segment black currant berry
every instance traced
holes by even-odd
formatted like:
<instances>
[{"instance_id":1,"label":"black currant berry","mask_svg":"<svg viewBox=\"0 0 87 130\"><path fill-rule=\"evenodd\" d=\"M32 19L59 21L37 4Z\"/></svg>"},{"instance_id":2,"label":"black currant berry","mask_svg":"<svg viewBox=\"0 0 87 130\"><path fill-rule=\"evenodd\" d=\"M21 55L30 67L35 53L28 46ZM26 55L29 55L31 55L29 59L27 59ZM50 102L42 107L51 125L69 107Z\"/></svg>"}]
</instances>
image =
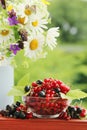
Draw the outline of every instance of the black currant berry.
<instances>
[{"instance_id":1,"label":"black currant berry","mask_svg":"<svg viewBox=\"0 0 87 130\"><path fill-rule=\"evenodd\" d=\"M71 118L75 119L79 119L79 115L77 111L77 108L72 106L69 106L68 108L68 112L71 117ZM79 109L78 110L79 112Z\"/></svg>"},{"instance_id":2,"label":"black currant berry","mask_svg":"<svg viewBox=\"0 0 87 130\"><path fill-rule=\"evenodd\" d=\"M24 90L25 92L29 92L30 90L30 86L25 86Z\"/></svg>"},{"instance_id":3,"label":"black currant berry","mask_svg":"<svg viewBox=\"0 0 87 130\"><path fill-rule=\"evenodd\" d=\"M11 107L12 106L8 105L6 106L6 110L11 111Z\"/></svg>"},{"instance_id":4,"label":"black currant berry","mask_svg":"<svg viewBox=\"0 0 87 130\"><path fill-rule=\"evenodd\" d=\"M21 103L18 101L16 101L16 105L19 107Z\"/></svg>"},{"instance_id":5,"label":"black currant berry","mask_svg":"<svg viewBox=\"0 0 87 130\"><path fill-rule=\"evenodd\" d=\"M6 116L6 112L7 113L5 110L1 110L0 113L0 115L5 116Z\"/></svg>"},{"instance_id":6,"label":"black currant berry","mask_svg":"<svg viewBox=\"0 0 87 130\"><path fill-rule=\"evenodd\" d=\"M6 111L8 116L13 115L13 107L9 105L6 106Z\"/></svg>"},{"instance_id":7,"label":"black currant berry","mask_svg":"<svg viewBox=\"0 0 87 130\"><path fill-rule=\"evenodd\" d=\"M41 80L37 80L36 83L40 85L44 82Z\"/></svg>"},{"instance_id":8,"label":"black currant berry","mask_svg":"<svg viewBox=\"0 0 87 130\"><path fill-rule=\"evenodd\" d=\"M45 92L44 91L40 91L38 95L41 97L45 97Z\"/></svg>"},{"instance_id":9,"label":"black currant berry","mask_svg":"<svg viewBox=\"0 0 87 130\"><path fill-rule=\"evenodd\" d=\"M14 104L12 104L12 116L14 114L18 106Z\"/></svg>"},{"instance_id":10,"label":"black currant berry","mask_svg":"<svg viewBox=\"0 0 87 130\"><path fill-rule=\"evenodd\" d=\"M70 107L69 105L68 110L70 113L75 111L75 108L71 106Z\"/></svg>"},{"instance_id":11,"label":"black currant berry","mask_svg":"<svg viewBox=\"0 0 87 130\"><path fill-rule=\"evenodd\" d=\"M79 106L77 109L77 113L79 114L83 111L82 110Z\"/></svg>"},{"instance_id":12,"label":"black currant berry","mask_svg":"<svg viewBox=\"0 0 87 130\"><path fill-rule=\"evenodd\" d=\"M20 114L19 118L23 119L27 118L26 117L25 113L21 111Z\"/></svg>"},{"instance_id":13,"label":"black currant berry","mask_svg":"<svg viewBox=\"0 0 87 130\"><path fill-rule=\"evenodd\" d=\"M15 111L14 116L16 118L20 118L20 111Z\"/></svg>"},{"instance_id":14,"label":"black currant berry","mask_svg":"<svg viewBox=\"0 0 87 130\"><path fill-rule=\"evenodd\" d=\"M61 92L60 91L60 88L56 88L53 90L57 93Z\"/></svg>"}]
</instances>

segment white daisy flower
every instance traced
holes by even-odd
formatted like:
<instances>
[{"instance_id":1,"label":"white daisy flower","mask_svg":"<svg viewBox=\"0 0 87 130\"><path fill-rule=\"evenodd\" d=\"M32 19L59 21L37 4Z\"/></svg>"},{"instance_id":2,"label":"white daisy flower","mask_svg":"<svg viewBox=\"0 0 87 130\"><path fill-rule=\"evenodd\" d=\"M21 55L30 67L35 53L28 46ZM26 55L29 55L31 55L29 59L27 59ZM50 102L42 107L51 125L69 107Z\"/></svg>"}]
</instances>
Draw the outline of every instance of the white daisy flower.
<instances>
[{"instance_id":1,"label":"white daisy flower","mask_svg":"<svg viewBox=\"0 0 87 130\"><path fill-rule=\"evenodd\" d=\"M27 23L25 28L26 28L28 32L29 28L33 33L35 30L36 34L37 32L41 32L42 34L43 30L43 29L47 29L46 23L47 24L48 24L47 19L44 18L40 15L42 14L34 14L36 15L32 15L30 18L28 23Z\"/></svg>"},{"instance_id":2,"label":"white daisy flower","mask_svg":"<svg viewBox=\"0 0 87 130\"><path fill-rule=\"evenodd\" d=\"M59 29L58 27L52 27L54 28L50 28L47 32L46 39L46 45L47 43L48 47L51 47L49 48L53 50L54 46L55 48L57 44L57 40L56 37L60 36L59 35L59 31L58 33Z\"/></svg>"},{"instance_id":3,"label":"white daisy flower","mask_svg":"<svg viewBox=\"0 0 87 130\"><path fill-rule=\"evenodd\" d=\"M31 5L31 8L33 5L36 5L36 12L40 12L43 17L48 19L49 16L49 13L47 9L47 5L44 4L41 0L34 0L34 1L33 0L28 0L28 1L26 0L27 2L26 3L29 3ZM28 2L28 1L30 1Z\"/></svg>"},{"instance_id":4,"label":"white daisy flower","mask_svg":"<svg viewBox=\"0 0 87 130\"><path fill-rule=\"evenodd\" d=\"M48 11L47 10L47 6L46 6L42 4L43 5L39 5L37 9L37 12L40 12L42 16L48 20L50 15Z\"/></svg>"},{"instance_id":5,"label":"white daisy flower","mask_svg":"<svg viewBox=\"0 0 87 130\"><path fill-rule=\"evenodd\" d=\"M25 56L26 56L32 59L32 58L35 59L39 56L39 53L41 53L43 49L44 40L44 36L40 34L32 34L29 38L28 36L28 41L24 42L25 49L24 47L25 51Z\"/></svg>"},{"instance_id":6,"label":"white daisy flower","mask_svg":"<svg viewBox=\"0 0 87 130\"><path fill-rule=\"evenodd\" d=\"M25 16L28 17L33 13L33 9L34 9L33 5L30 4L30 2L24 2L26 3L21 3L17 6L19 7L15 9L17 9L17 15L21 16Z\"/></svg>"},{"instance_id":7,"label":"white daisy flower","mask_svg":"<svg viewBox=\"0 0 87 130\"><path fill-rule=\"evenodd\" d=\"M13 36L12 37L13 33L12 30L8 29L4 29L0 30L0 44L4 43L12 38Z\"/></svg>"}]
</instances>

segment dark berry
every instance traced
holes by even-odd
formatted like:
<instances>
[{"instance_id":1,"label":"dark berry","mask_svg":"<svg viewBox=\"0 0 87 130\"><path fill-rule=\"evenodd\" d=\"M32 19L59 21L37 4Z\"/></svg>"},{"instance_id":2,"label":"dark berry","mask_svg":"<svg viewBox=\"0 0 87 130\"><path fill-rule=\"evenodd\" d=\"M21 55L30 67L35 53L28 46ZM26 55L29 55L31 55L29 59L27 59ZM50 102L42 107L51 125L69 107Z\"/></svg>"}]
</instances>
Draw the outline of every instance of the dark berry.
<instances>
[{"instance_id":1,"label":"dark berry","mask_svg":"<svg viewBox=\"0 0 87 130\"><path fill-rule=\"evenodd\" d=\"M27 118L26 117L25 113L21 111L19 117L19 118L23 119Z\"/></svg>"},{"instance_id":2,"label":"dark berry","mask_svg":"<svg viewBox=\"0 0 87 130\"><path fill-rule=\"evenodd\" d=\"M77 108L73 106L69 106L68 109L69 115L72 117L70 118L77 119L79 118L79 113L77 112Z\"/></svg>"},{"instance_id":3,"label":"dark berry","mask_svg":"<svg viewBox=\"0 0 87 130\"><path fill-rule=\"evenodd\" d=\"M29 92L30 90L30 86L25 86L24 90L25 92Z\"/></svg>"},{"instance_id":4,"label":"dark berry","mask_svg":"<svg viewBox=\"0 0 87 130\"><path fill-rule=\"evenodd\" d=\"M16 105L19 106L20 106L21 103L18 101L16 101Z\"/></svg>"},{"instance_id":5,"label":"dark berry","mask_svg":"<svg viewBox=\"0 0 87 130\"><path fill-rule=\"evenodd\" d=\"M21 36L22 41L27 41L27 38L28 34L26 30L22 29L19 31L19 35Z\"/></svg>"},{"instance_id":6,"label":"dark berry","mask_svg":"<svg viewBox=\"0 0 87 130\"><path fill-rule=\"evenodd\" d=\"M5 110L1 110L0 113L0 115L5 116L6 116L6 111Z\"/></svg>"},{"instance_id":7,"label":"dark berry","mask_svg":"<svg viewBox=\"0 0 87 130\"><path fill-rule=\"evenodd\" d=\"M15 111L14 116L15 118L19 118L20 116L20 111Z\"/></svg>"},{"instance_id":8,"label":"dark berry","mask_svg":"<svg viewBox=\"0 0 87 130\"><path fill-rule=\"evenodd\" d=\"M44 82L41 80L37 80L36 83L38 84L42 84Z\"/></svg>"},{"instance_id":9,"label":"dark berry","mask_svg":"<svg viewBox=\"0 0 87 130\"><path fill-rule=\"evenodd\" d=\"M6 1L5 0L1 0L0 2L2 5L3 9L6 9Z\"/></svg>"},{"instance_id":10,"label":"dark berry","mask_svg":"<svg viewBox=\"0 0 87 130\"><path fill-rule=\"evenodd\" d=\"M13 115L16 110L18 106L14 104L12 104L11 108L12 106L12 111L11 109Z\"/></svg>"},{"instance_id":11,"label":"dark berry","mask_svg":"<svg viewBox=\"0 0 87 130\"><path fill-rule=\"evenodd\" d=\"M24 45L23 41L18 41L18 46L20 49L24 49Z\"/></svg>"},{"instance_id":12,"label":"dark berry","mask_svg":"<svg viewBox=\"0 0 87 130\"><path fill-rule=\"evenodd\" d=\"M60 88L56 88L53 90L57 93L61 92L60 91Z\"/></svg>"},{"instance_id":13,"label":"dark berry","mask_svg":"<svg viewBox=\"0 0 87 130\"><path fill-rule=\"evenodd\" d=\"M45 92L43 91L41 91L37 94L41 97L45 97Z\"/></svg>"},{"instance_id":14,"label":"dark berry","mask_svg":"<svg viewBox=\"0 0 87 130\"><path fill-rule=\"evenodd\" d=\"M9 117L11 117L13 115L7 111L6 110L6 115L4 116Z\"/></svg>"},{"instance_id":15,"label":"dark berry","mask_svg":"<svg viewBox=\"0 0 87 130\"><path fill-rule=\"evenodd\" d=\"M79 106L77 109L77 113L80 114L82 110Z\"/></svg>"},{"instance_id":16,"label":"dark berry","mask_svg":"<svg viewBox=\"0 0 87 130\"><path fill-rule=\"evenodd\" d=\"M6 110L10 111L11 110L11 106L9 105L7 105L6 108Z\"/></svg>"},{"instance_id":17,"label":"dark berry","mask_svg":"<svg viewBox=\"0 0 87 130\"><path fill-rule=\"evenodd\" d=\"M73 106L69 106L68 109L68 110L71 114L71 112L76 110L75 109Z\"/></svg>"}]
</instances>

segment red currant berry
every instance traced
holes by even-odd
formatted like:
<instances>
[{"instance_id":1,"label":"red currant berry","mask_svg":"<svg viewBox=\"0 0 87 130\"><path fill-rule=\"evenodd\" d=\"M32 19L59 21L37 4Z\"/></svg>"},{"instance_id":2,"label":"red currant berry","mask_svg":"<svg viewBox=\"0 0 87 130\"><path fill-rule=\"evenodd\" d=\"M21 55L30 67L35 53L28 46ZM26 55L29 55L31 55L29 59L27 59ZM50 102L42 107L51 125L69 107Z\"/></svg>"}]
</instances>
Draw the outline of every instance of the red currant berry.
<instances>
[{"instance_id":1,"label":"red currant berry","mask_svg":"<svg viewBox=\"0 0 87 130\"><path fill-rule=\"evenodd\" d=\"M63 83L61 80L56 80L59 86Z\"/></svg>"},{"instance_id":2,"label":"red currant berry","mask_svg":"<svg viewBox=\"0 0 87 130\"><path fill-rule=\"evenodd\" d=\"M50 94L46 94L46 97L50 97Z\"/></svg>"},{"instance_id":3,"label":"red currant berry","mask_svg":"<svg viewBox=\"0 0 87 130\"><path fill-rule=\"evenodd\" d=\"M33 87L37 87L39 85L35 82L33 82L32 85Z\"/></svg>"},{"instance_id":4,"label":"red currant berry","mask_svg":"<svg viewBox=\"0 0 87 130\"><path fill-rule=\"evenodd\" d=\"M54 107L54 103L52 101L49 105L50 107Z\"/></svg>"},{"instance_id":5,"label":"red currant berry","mask_svg":"<svg viewBox=\"0 0 87 130\"><path fill-rule=\"evenodd\" d=\"M51 79L47 78L45 79L44 80L45 84L46 83L50 82L50 80Z\"/></svg>"},{"instance_id":6,"label":"red currant berry","mask_svg":"<svg viewBox=\"0 0 87 130\"><path fill-rule=\"evenodd\" d=\"M81 117L85 117L87 113L87 110L86 109L82 109L81 113L80 114Z\"/></svg>"},{"instance_id":7,"label":"red currant berry","mask_svg":"<svg viewBox=\"0 0 87 130\"><path fill-rule=\"evenodd\" d=\"M48 108L50 103L48 102L46 102L45 107Z\"/></svg>"},{"instance_id":8,"label":"red currant berry","mask_svg":"<svg viewBox=\"0 0 87 130\"><path fill-rule=\"evenodd\" d=\"M34 93L36 94L33 96L38 97L38 93Z\"/></svg>"},{"instance_id":9,"label":"red currant berry","mask_svg":"<svg viewBox=\"0 0 87 130\"><path fill-rule=\"evenodd\" d=\"M37 90L39 92L43 89L40 87L38 87Z\"/></svg>"},{"instance_id":10,"label":"red currant berry","mask_svg":"<svg viewBox=\"0 0 87 130\"><path fill-rule=\"evenodd\" d=\"M62 93L66 94L70 89L70 87L64 84L60 84L60 89Z\"/></svg>"},{"instance_id":11,"label":"red currant berry","mask_svg":"<svg viewBox=\"0 0 87 130\"><path fill-rule=\"evenodd\" d=\"M55 94L56 93L53 89L51 92L51 94Z\"/></svg>"},{"instance_id":12,"label":"red currant berry","mask_svg":"<svg viewBox=\"0 0 87 130\"><path fill-rule=\"evenodd\" d=\"M26 113L26 119L33 118L33 115L31 111L30 113Z\"/></svg>"},{"instance_id":13,"label":"red currant berry","mask_svg":"<svg viewBox=\"0 0 87 130\"><path fill-rule=\"evenodd\" d=\"M54 97L55 94L51 93L50 96L50 97Z\"/></svg>"},{"instance_id":14,"label":"red currant berry","mask_svg":"<svg viewBox=\"0 0 87 130\"><path fill-rule=\"evenodd\" d=\"M17 107L16 109L17 111L21 111L21 107Z\"/></svg>"},{"instance_id":15,"label":"red currant berry","mask_svg":"<svg viewBox=\"0 0 87 130\"><path fill-rule=\"evenodd\" d=\"M47 89L50 89L53 88L49 85L46 86Z\"/></svg>"},{"instance_id":16,"label":"red currant berry","mask_svg":"<svg viewBox=\"0 0 87 130\"><path fill-rule=\"evenodd\" d=\"M51 92L51 90L49 89L45 92L48 94L52 93Z\"/></svg>"},{"instance_id":17,"label":"red currant berry","mask_svg":"<svg viewBox=\"0 0 87 130\"><path fill-rule=\"evenodd\" d=\"M57 86L57 85L56 81L52 81L51 84L52 88L58 87Z\"/></svg>"},{"instance_id":18,"label":"red currant berry","mask_svg":"<svg viewBox=\"0 0 87 130\"><path fill-rule=\"evenodd\" d=\"M57 102L56 104L55 102L54 107L57 108L58 106Z\"/></svg>"},{"instance_id":19,"label":"red currant berry","mask_svg":"<svg viewBox=\"0 0 87 130\"><path fill-rule=\"evenodd\" d=\"M34 89L34 93L37 93L38 91L38 87L35 87Z\"/></svg>"}]
</instances>

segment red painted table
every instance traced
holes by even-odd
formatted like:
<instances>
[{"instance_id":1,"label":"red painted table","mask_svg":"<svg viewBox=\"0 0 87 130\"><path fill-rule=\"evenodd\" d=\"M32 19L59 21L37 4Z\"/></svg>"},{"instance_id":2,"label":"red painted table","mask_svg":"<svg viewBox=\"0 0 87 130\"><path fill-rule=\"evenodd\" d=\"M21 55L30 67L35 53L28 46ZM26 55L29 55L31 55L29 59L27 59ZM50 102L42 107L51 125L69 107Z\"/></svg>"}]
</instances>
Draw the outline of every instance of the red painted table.
<instances>
[{"instance_id":1,"label":"red painted table","mask_svg":"<svg viewBox=\"0 0 87 130\"><path fill-rule=\"evenodd\" d=\"M87 120L65 120L49 119L29 119L23 120L19 119L7 118L0 117L0 130L87 130Z\"/></svg>"}]
</instances>

